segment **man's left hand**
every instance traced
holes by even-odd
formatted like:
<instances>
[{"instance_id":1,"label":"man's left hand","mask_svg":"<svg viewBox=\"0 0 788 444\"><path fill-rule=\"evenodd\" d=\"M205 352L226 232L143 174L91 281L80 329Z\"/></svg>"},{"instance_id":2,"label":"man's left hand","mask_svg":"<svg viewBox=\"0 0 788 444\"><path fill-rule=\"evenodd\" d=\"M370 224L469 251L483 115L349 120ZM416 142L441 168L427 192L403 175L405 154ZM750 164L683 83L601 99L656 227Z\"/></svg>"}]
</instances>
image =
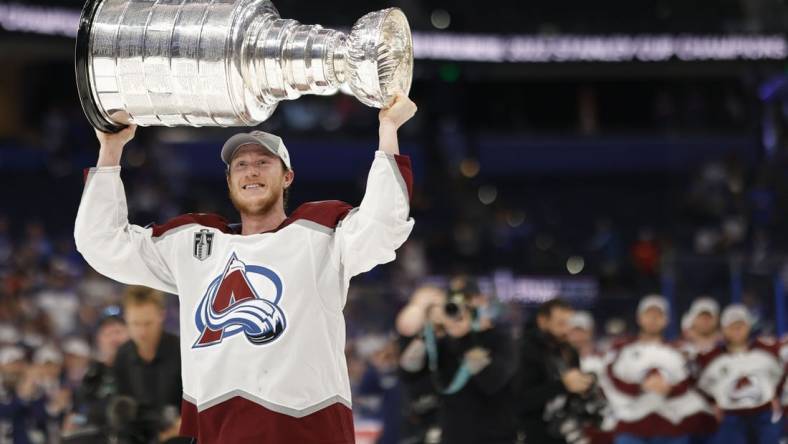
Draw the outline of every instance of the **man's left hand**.
<instances>
[{"instance_id":1,"label":"man's left hand","mask_svg":"<svg viewBox=\"0 0 788 444\"><path fill-rule=\"evenodd\" d=\"M380 111L379 115L379 119L381 126L391 125L395 129L397 129L415 115L417 108L414 102L409 99L406 95L400 93L395 96L393 103L388 107Z\"/></svg>"}]
</instances>

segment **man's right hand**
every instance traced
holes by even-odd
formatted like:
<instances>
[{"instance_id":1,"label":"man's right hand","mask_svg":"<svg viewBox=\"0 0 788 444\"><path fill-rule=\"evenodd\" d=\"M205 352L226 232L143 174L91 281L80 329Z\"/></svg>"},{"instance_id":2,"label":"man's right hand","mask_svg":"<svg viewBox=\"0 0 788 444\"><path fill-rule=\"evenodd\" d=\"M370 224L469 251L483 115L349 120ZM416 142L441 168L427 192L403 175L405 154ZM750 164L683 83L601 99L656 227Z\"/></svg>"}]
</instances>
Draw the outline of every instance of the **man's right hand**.
<instances>
[{"instance_id":1,"label":"man's right hand","mask_svg":"<svg viewBox=\"0 0 788 444\"><path fill-rule=\"evenodd\" d=\"M594 381L593 376L583 373L578 368L574 368L562 374L561 378L566 390L571 393L580 394L585 393L592 385Z\"/></svg>"},{"instance_id":2,"label":"man's right hand","mask_svg":"<svg viewBox=\"0 0 788 444\"><path fill-rule=\"evenodd\" d=\"M116 166L120 165L120 160L124 146L134 137L137 126L133 124L117 133L105 133L96 129L96 136L100 143L99 159L97 165L99 167L112 166Z\"/></svg>"},{"instance_id":3,"label":"man's right hand","mask_svg":"<svg viewBox=\"0 0 788 444\"><path fill-rule=\"evenodd\" d=\"M417 289L411 299L410 303L419 307L419 309L424 311L433 305L442 305L445 301L445 292L442 290L436 287L425 286Z\"/></svg>"}]
</instances>

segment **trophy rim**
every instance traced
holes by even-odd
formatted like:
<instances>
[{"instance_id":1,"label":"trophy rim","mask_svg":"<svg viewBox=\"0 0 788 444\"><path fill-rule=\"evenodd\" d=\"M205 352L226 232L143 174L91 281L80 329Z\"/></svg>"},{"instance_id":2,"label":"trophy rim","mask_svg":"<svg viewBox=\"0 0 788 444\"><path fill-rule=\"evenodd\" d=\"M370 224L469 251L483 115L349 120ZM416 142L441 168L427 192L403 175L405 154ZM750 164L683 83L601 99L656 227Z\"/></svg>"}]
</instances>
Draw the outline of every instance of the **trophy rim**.
<instances>
[{"instance_id":1,"label":"trophy rim","mask_svg":"<svg viewBox=\"0 0 788 444\"><path fill-rule=\"evenodd\" d=\"M381 29L386 19L389 19L392 15L397 17L397 19L402 20L404 25L403 28L406 34L408 42L408 54L406 58L409 63L411 68L407 77L407 86L404 91L400 91L406 95L409 95L413 80L413 67L415 63L413 48L413 41L412 30L407 16L401 8L397 7L390 7L387 16L381 23L380 25ZM388 97L383 100L388 99L390 103L392 96L389 91Z\"/></svg>"},{"instance_id":2,"label":"trophy rim","mask_svg":"<svg viewBox=\"0 0 788 444\"><path fill-rule=\"evenodd\" d=\"M98 105L93 98L93 94L89 71L89 62L90 40L93 18L103 0L87 0L81 13L75 48L75 74L79 98L82 109L90 124L95 128L106 133L116 133L127 127L107 120Z\"/></svg>"},{"instance_id":3,"label":"trophy rim","mask_svg":"<svg viewBox=\"0 0 788 444\"><path fill-rule=\"evenodd\" d=\"M366 34L364 43L370 42L369 38L374 36L376 42L387 20L398 20L402 22L402 29L405 33L408 43L408 53L406 59L412 67L407 77L407 86L402 93L408 95L412 86L414 59L412 33L407 16L401 8L395 7L390 7L365 14L357 21L350 34L351 46L349 61L351 68L355 65L354 57L363 58L363 54L359 56L353 53L355 32L360 23L366 19L373 20L374 26L366 28L369 32L374 30L374 34ZM354 75L355 79L349 81L350 86L356 98L367 106L378 108L384 108L388 106L396 93L392 94L388 87L391 83L383 83L379 77L373 82L363 83L372 89L370 90L359 86L354 80L361 78ZM377 70L379 61L375 60L375 69ZM359 44L358 48L363 47Z\"/></svg>"}]
</instances>

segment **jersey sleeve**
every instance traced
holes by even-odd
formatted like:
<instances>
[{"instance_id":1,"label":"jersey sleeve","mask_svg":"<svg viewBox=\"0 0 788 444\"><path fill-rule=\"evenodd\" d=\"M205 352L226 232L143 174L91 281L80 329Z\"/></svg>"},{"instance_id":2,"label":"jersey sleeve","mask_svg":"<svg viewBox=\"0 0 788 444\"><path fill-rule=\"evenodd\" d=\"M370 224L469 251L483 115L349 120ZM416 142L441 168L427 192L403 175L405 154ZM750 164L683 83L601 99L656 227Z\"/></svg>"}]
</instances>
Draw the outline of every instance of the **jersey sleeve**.
<instances>
[{"instance_id":1,"label":"jersey sleeve","mask_svg":"<svg viewBox=\"0 0 788 444\"><path fill-rule=\"evenodd\" d=\"M128 212L124 187L120 177L120 166L91 168L86 176L86 181L75 224L74 235L77 249L88 263L98 272L121 283L146 286L167 292L177 294L175 279L167 260L167 251L172 252L172 236L153 238L151 229L133 225L128 222Z\"/></svg>"},{"instance_id":2,"label":"jersey sleeve","mask_svg":"<svg viewBox=\"0 0 788 444\"><path fill-rule=\"evenodd\" d=\"M405 242L413 228L414 220L409 216L412 187L412 175L409 157L387 154L382 151L377 151L369 173L365 194L360 206L352 210L340 222L336 230L334 258L346 280L361 273L368 271L377 265L393 261L396 256L395 251Z\"/></svg>"}]
</instances>

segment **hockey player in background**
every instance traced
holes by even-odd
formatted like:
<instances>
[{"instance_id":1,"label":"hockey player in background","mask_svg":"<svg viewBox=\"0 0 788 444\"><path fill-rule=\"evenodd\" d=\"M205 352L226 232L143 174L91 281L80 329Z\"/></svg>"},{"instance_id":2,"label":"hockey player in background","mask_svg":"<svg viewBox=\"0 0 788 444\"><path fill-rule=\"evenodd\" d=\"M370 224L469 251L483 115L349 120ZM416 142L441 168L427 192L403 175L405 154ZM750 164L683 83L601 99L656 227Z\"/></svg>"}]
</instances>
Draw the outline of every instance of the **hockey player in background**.
<instances>
[{"instance_id":1,"label":"hockey player in background","mask_svg":"<svg viewBox=\"0 0 788 444\"><path fill-rule=\"evenodd\" d=\"M365 195L358 208L336 200L303 204L288 216L285 212L286 193L295 178L289 155L280 137L259 131L237 134L227 141L221 151L230 197L240 216L240 224L229 224L220 215L188 214L146 229L128 222L126 198L120 175L120 160L124 145L135 136L133 126L113 135L96 132L101 145L97 166L88 172L75 226L76 246L90 265L99 272L122 283L143 285L180 296L180 340L183 373L182 434L196 439L200 444L281 443L316 443L351 444L354 440L350 387L345 356L345 321L342 313L351 277L395 259L395 252L410 235L414 222L409 216L412 182L410 158L399 155L397 129L415 114L416 105L405 96L400 94L389 108L379 111L379 146L369 173Z\"/></svg>"},{"instance_id":2,"label":"hockey player in background","mask_svg":"<svg viewBox=\"0 0 788 444\"><path fill-rule=\"evenodd\" d=\"M677 345L684 354L689 363L693 378L697 379L698 375L697 360L698 355L709 352L719 345L721 334L719 330L719 305L714 299L704 296L694 300L682 319L682 338ZM714 415L712 407L708 402L705 408L706 413L702 414L702 419L693 424L693 430L689 430L691 434L690 444L711 444L714 440L717 428L717 421Z\"/></svg>"},{"instance_id":3,"label":"hockey player in background","mask_svg":"<svg viewBox=\"0 0 788 444\"><path fill-rule=\"evenodd\" d=\"M637 307L637 320L640 331L636 339L617 345L613 351L613 358L608 367L608 376L611 383L606 395L618 420L615 440L615 444L685 444L689 442L689 434L704 411L703 399L692 387L692 380L687 361L679 349L665 341L663 333L668 324L669 309L667 301L662 296L653 295L643 298Z\"/></svg>"},{"instance_id":4,"label":"hockey player in background","mask_svg":"<svg viewBox=\"0 0 788 444\"><path fill-rule=\"evenodd\" d=\"M719 328L719 304L713 299L709 297L701 297L694 300L688 311L685 315L686 325L687 329L683 328L685 337L682 343L682 348L690 359L695 359L699 354L709 352L717 346L721 339Z\"/></svg>"},{"instance_id":5,"label":"hockey player in background","mask_svg":"<svg viewBox=\"0 0 788 444\"><path fill-rule=\"evenodd\" d=\"M780 438L782 413L777 400L782 388L784 373L779 357L778 345L774 340L749 339L752 320L746 307L735 303L724 310L721 319L724 338L724 344L698 357L700 372L698 386L714 403L717 414L721 422L715 442L721 444L755 443L760 444L777 444Z\"/></svg>"}]
</instances>

